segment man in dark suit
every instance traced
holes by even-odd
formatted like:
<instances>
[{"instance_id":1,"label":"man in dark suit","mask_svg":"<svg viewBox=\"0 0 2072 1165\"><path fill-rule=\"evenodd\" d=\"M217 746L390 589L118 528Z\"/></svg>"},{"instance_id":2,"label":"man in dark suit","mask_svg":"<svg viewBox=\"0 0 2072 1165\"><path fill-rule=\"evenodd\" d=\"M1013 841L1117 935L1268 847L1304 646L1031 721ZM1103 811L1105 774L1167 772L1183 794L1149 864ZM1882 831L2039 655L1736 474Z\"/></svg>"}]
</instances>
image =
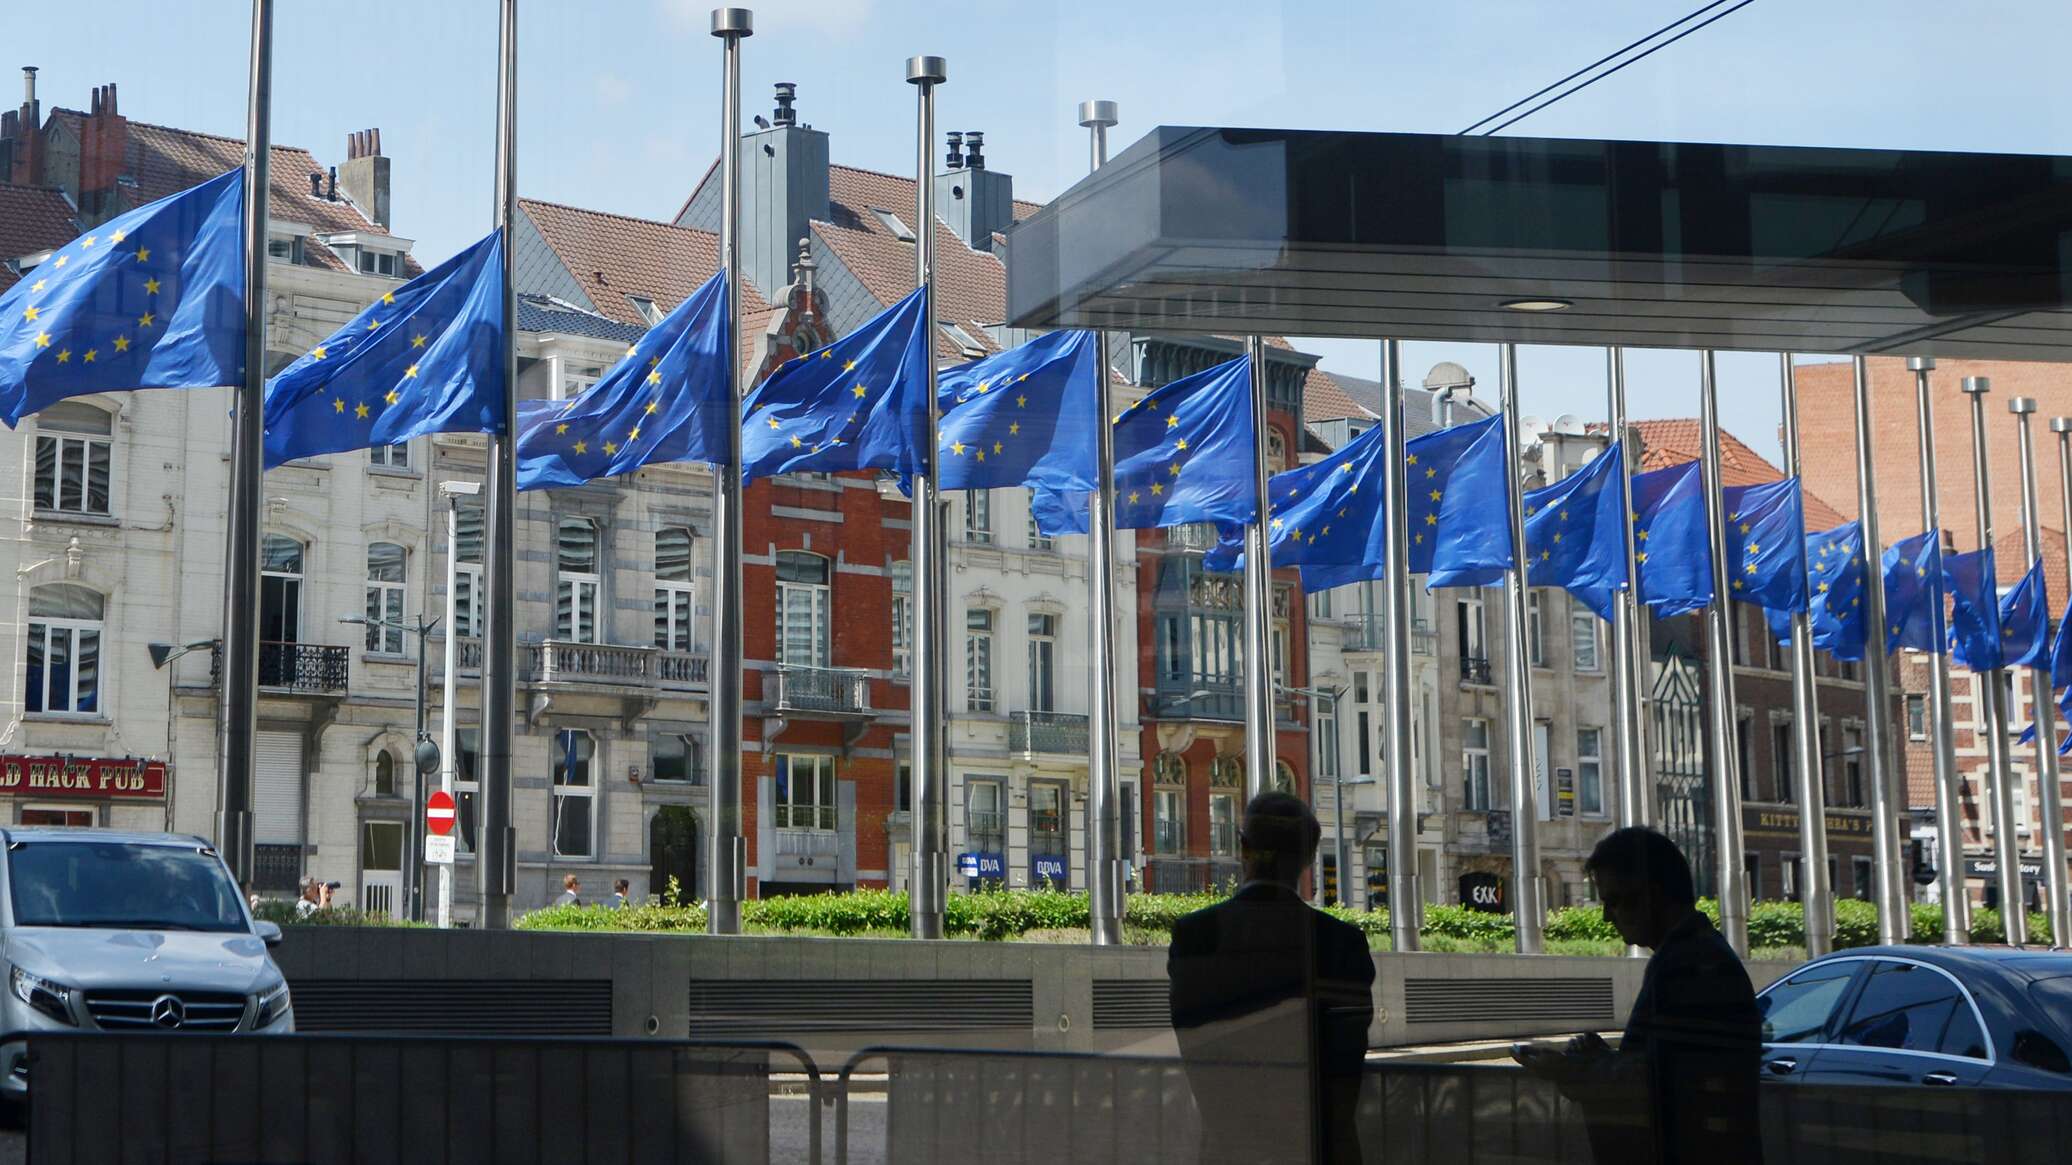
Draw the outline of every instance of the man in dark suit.
<instances>
[{"instance_id":1,"label":"man in dark suit","mask_svg":"<svg viewBox=\"0 0 2072 1165\"><path fill-rule=\"evenodd\" d=\"M1594 1034L1576 1037L1563 1052L1525 1048L1518 1058L1527 1069L1552 1080L1584 1107L1595 1154L1599 1162L1659 1162L1669 1165L1760 1162L1757 1095L1762 1023L1748 974L1727 942L1697 908L1690 865L1669 838L1652 830L1636 827L1616 830L1600 842L1586 863L1607 918L1628 943L1654 950L1616 1053Z\"/></svg>"},{"instance_id":2,"label":"man in dark suit","mask_svg":"<svg viewBox=\"0 0 2072 1165\"><path fill-rule=\"evenodd\" d=\"M1180 919L1173 927L1168 963L1171 1017L1202 1123L1202 1161L1235 1162L1359 1161L1355 1116L1373 1006L1371 989L1376 971L1362 932L1305 904L1296 886L1315 855L1321 830L1307 804L1287 793L1265 793L1248 804L1239 835L1245 881L1231 899Z\"/></svg>"}]
</instances>

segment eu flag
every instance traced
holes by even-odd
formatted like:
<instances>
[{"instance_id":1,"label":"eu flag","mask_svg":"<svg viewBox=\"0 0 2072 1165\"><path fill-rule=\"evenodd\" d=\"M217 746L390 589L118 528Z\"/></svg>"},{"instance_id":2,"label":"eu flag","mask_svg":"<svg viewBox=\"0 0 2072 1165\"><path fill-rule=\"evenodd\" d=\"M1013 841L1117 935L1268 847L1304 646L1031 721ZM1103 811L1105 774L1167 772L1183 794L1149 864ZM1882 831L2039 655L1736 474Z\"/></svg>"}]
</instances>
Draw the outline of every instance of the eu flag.
<instances>
[{"instance_id":1,"label":"eu flag","mask_svg":"<svg viewBox=\"0 0 2072 1165\"><path fill-rule=\"evenodd\" d=\"M1946 586L1953 599L1950 626L1950 640L1953 657L1957 663L1975 672L1982 672L2000 667L2002 662L2000 612L1997 597L1997 583L1992 549L1987 547L1974 552L1945 556L1944 561Z\"/></svg>"},{"instance_id":2,"label":"eu flag","mask_svg":"<svg viewBox=\"0 0 2072 1165\"><path fill-rule=\"evenodd\" d=\"M833 472L880 469L897 473L903 486L924 468L928 437L927 375L933 355L932 339L925 330L926 288L914 291L845 338L779 366L744 400L742 408L743 483L788 472Z\"/></svg>"},{"instance_id":3,"label":"eu flag","mask_svg":"<svg viewBox=\"0 0 2072 1165\"><path fill-rule=\"evenodd\" d=\"M716 274L646 334L591 389L568 401L528 401L519 403L516 486L520 490L577 485L592 479L626 474L651 463L694 461L723 464L729 459L728 428L733 420L728 399L727 360L734 358L728 319L725 272Z\"/></svg>"},{"instance_id":4,"label":"eu flag","mask_svg":"<svg viewBox=\"0 0 2072 1165\"><path fill-rule=\"evenodd\" d=\"M1257 519L1257 484L1254 475L1250 360L1239 357L1157 387L1114 420L1116 523L1119 529L1150 529L1202 522L1243 525ZM1031 500L1040 531L1049 534L1086 532L1088 491L1036 491Z\"/></svg>"},{"instance_id":5,"label":"eu flag","mask_svg":"<svg viewBox=\"0 0 2072 1165\"><path fill-rule=\"evenodd\" d=\"M1812 644L1840 660L1855 661L1864 658L1867 640L1863 593L1867 578L1860 522L1853 521L1829 530L1806 535L1805 556L1809 573L1809 620ZM1789 641L1791 612L1766 608L1765 614L1772 632L1779 641Z\"/></svg>"},{"instance_id":6,"label":"eu flag","mask_svg":"<svg viewBox=\"0 0 2072 1165\"><path fill-rule=\"evenodd\" d=\"M2068 603L2053 640L2050 656L2051 684L2053 690L2065 690L2072 698L2072 603Z\"/></svg>"},{"instance_id":7,"label":"eu flag","mask_svg":"<svg viewBox=\"0 0 2072 1165\"><path fill-rule=\"evenodd\" d=\"M1616 443L1580 469L1552 485L1528 492L1524 498L1528 582L1534 586L1560 586L1577 596L1608 622L1612 617L1611 595L1626 588L1624 533L1625 512L1620 488L1624 474L1622 449Z\"/></svg>"},{"instance_id":8,"label":"eu flag","mask_svg":"<svg viewBox=\"0 0 2072 1165\"><path fill-rule=\"evenodd\" d=\"M1372 428L1356 437L1322 460L1274 475L1269 481L1269 558L1276 567L1300 567L1303 589L1312 593L1353 582L1384 576L1389 528L1382 520L1380 474L1384 469L1387 446L1382 429ZM1205 556L1203 566L1214 571L1243 569L1241 527L1223 526L1221 542Z\"/></svg>"},{"instance_id":9,"label":"eu flag","mask_svg":"<svg viewBox=\"0 0 2072 1165\"><path fill-rule=\"evenodd\" d=\"M1693 461L1637 475L1632 480L1634 533L1641 602L1665 617L1700 610L1712 603L1715 592L1701 463Z\"/></svg>"},{"instance_id":10,"label":"eu flag","mask_svg":"<svg viewBox=\"0 0 2072 1165\"><path fill-rule=\"evenodd\" d=\"M401 443L429 433L500 432L505 394L502 343L506 326L502 290L503 243L500 233L494 232L436 268L385 294L268 382L265 405L265 465L272 467L297 458Z\"/></svg>"},{"instance_id":11,"label":"eu flag","mask_svg":"<svg viewBox=\"0 0 2072 1165\"><path fill-rule=\"evenodd\" d=\"M2016 585L2000 599L2000 626L2002 666L2049 667L2049 618L2043 563L2039 557Z\"/></svg>"},{"instance_id":12,"label":"eu flag","mask_svg":"<svg viewBox=\"0 0 2072 1165\"><path fill-rule=\"evenodd\" d=\"M1927 531L1896 543L1885 551L1882 560L1885 590L1886 650L1890 652L1905 648L1934 653L1947 651L1946 617L1944 608L1945 580L1940 538L1937 531Z\"/></svg>"},{"instance_id":13,"label":"eu flag","mask_svg":"<svg viewBox=\"0 0 2072 1165\"><path fill-rule=\"evenodd\" d=\"M938 474L942 490L1020 487L1084 494L1096 488L1095 435L1098 376L1103 375L1098 338L1089 331L1075 330L1048 333L1009 351L946 370L938 374Z\"/></svg>"},{"instance_id":14,"label":"eu flag","mask_svg":"<svg viewBox=\"0 0 2072 1165\"><path fill-rule=\"evenodd\" d=\"M243 174L237 170L119 216L64 245L0 296L0 420L13 428L23 417L61 399L110 390L226 386L243 381L245 329L242 230Z\"/></svg>"},{"instance_id":15,"label":"eu flag","mask_svg":"<svg viewBox=\"0 0 2072 1165\"><path fill-rule=\"evenodd\" d=\"M1793 612L1806 610L1806 569L1802 495L1796 477L1777 481L1722 489L1722 496L1727 514L1726 546L1732 598L1766 608Z\"/></svg>"},{"instance_id":16,"label":"eu flag","mask_svg":"<svg viewBox=\"0 0 2072 1165\"><path fill-rule=\"evenodd\" d=\"M1510 536L1507 498L1514 471L1505 458L1503 413L1483 420L1439 430L1406 443L1410 571L1427 575L1426 587L1495 585L1517 564Z\"/></svg>"}]
</instances>

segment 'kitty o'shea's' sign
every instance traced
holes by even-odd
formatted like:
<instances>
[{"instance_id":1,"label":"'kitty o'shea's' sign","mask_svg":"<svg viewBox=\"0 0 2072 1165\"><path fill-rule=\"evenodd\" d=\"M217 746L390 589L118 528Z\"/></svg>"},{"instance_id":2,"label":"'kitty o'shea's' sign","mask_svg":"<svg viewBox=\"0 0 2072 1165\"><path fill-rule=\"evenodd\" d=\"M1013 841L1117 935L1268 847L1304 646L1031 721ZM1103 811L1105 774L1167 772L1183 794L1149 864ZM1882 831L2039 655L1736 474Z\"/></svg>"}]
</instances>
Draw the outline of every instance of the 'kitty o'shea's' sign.
<instances>
[{"instance_id":1,"label":"'kitty o'shea's' sign","mask_svg":"<svg viewBox=\"0 0 2072 1165\"><path fill-rule=\"evenodd\" d=\"M166 766L164 761L128 758L109 759L49 756L0 755L0 796L27 796L100 800L163 800L166 790Z\"/></svg>"}]
</instances>

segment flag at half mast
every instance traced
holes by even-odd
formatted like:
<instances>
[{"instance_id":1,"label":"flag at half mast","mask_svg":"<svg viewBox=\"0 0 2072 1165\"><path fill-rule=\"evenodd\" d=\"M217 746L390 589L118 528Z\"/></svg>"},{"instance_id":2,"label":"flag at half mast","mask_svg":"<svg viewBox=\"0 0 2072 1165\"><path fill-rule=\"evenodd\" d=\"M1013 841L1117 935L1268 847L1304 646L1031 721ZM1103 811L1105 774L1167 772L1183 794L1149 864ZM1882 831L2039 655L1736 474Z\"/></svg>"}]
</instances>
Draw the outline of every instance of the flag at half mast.
<instances>
[{"instance_id":1,"label":"flag at half mast","mask_svg":"<svg viewBox=\"0 0 2072 1165\"><path fill-rule=\"evenodd\" d=\"M941 371L938 375L938 485L945 490L1020 487L1083 495L1096 487L1095 445L1098 376L1107 374L1099 359L1100 343L1092 332L1073 330L1045 334L1011 350Z\"/></svg>"},{"instance_id":2,"label":"flag at half mast","mask_svg":"<svg viewBox=\"0 0 2072 1165\"><path fill-rule=\"evenodd\" d=\"M1928 531L1897 542L1885 550L1882 558L1887 623L1885 640L1887 653L1904 648L1940 654L1948 650L1945 608L1945 578L1939 531Z\"/></svg>"},{"instance_id":3,"label":"flag at half mast","mask_svg":"<svg viewBox=\"0 0 2072 1165\"><path fill-rule=\"evenodd\" d=\"M742 403L742 482L793 472L837 472L878 469L895 473L908 493L911 477L926 470L929 411L927 377L933 352L925 326L927 288L919 288L847 336L777 367Z\"/></svg>"}]
</instances>

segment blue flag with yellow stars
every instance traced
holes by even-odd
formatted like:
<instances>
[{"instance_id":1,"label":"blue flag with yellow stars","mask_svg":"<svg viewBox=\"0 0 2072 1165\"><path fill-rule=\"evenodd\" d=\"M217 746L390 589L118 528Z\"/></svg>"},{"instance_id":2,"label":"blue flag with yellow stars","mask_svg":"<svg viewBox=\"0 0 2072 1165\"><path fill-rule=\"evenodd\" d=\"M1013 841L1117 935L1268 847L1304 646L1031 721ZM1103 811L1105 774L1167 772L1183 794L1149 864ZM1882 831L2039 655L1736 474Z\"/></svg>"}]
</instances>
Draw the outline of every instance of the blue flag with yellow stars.
<instances>
[{"instance_id":1,"label":"blue flag with yellow stars","mask_svg":"<svg viewBox=\"0 0 2072 1165\"><path fill-rule=\"evenodd\" d=\"M1277 567L1300 567L1303 590L1312 593L1353 582L1384 577L1389 527L1382 520L1380 481L1388 446L1378 426L1360 434L1320 461L1273 475L1268 484L1269 514L1269 560ZM1244 566L1242 527L1225 525L1220 542L1205 556L1203 566L1211 570L1241 570Z\"/></svg>"},{"instance_id":2,"label":"blue flag with yellow stars","mask_svg":"<svg viewBox=\"0 0 2072 1165\"><path fill-rule=\"evenodd\" d=\"M25 416L61 399L110 390L226 386L242 382L245 332L242 230L243 174L237 170L112 219L64 245L0 296L0 420L12 428Z\"/></svg>"},{"instance_id":3,"label":"blue flag with yellow stars","mask_svg":"<svg viewBox=\"0 0 2072 1165\"><path fill-rule=\"evenodd\" d=\"M1406 443L1410 570L1427 575L1426 587L1495 585L1517 564L1510 537L1507 492L1512 486L1511 469L1504 454L1504 416L1499 414L1483 420L1439 430Z\"/></svg>"},{"instance_id":4,"label":"blue flag with yellow stars","mask_svg":"<svg viewBox=\"0 0 2072 1165\"><path fill-rule=\"evenodd\" d=\"M1076 330L1048 333L1013 349L938 373L938 478L942 490L1016 487L1083 494L1097 487L1094 444L1098 377L1106 372L1100 365L1098 340L1092 332Z\"/></svg>"},{"instance_id":5,"label":"blue flag with yellow stars","mask_svg":"<svg viewBox=\"0 0 2072 1165\"><path fill-rule=\"evenodd\" d=\"M1996 572L1991 547L1976 551L1944 556L1945 585L1953 600L1949 631L1952 656L1957 663L1975 672L1992 670L2002 666L2001 634Z\"/></svg>"},{"instance_id":6,"label":"blue flag with yellow stars","mask_svg":"<svg viewBox=\"0 0 2072 1165\"><path fill-rule=\"evenodd\" d=\"M2050 655L2051 685L2054 690L2066 691L2066 702L2072 705L2072 603L2068 603L2067 609L2061 619L2052 643Z\"/></svg>"},{"instance_id":7,"label":"blue flag with yellow stars","mask_svg":"<svg viewBox=\"0 0 2072 1165\"><path fill-rule=\"evenodd\" d=\"M1257 484L1254 475L1250 361L1239 357L1160 386L1121 413L1114 421L1116 524L1120 529L1152 529L1199 522L1245 525L1258 514ZM1040 530L1046 534L1084 533L1087 528L1087 491L1036 490L1030 502Z\"/></svg>"},{"instance_id":8,"label":"blue flag with yellow stars","mask_svg":"<svg viewBox=\"0 0 2072 1165\"><path fill-rule=\"evenodd\" d=\"M1933 530L1899 541L1885 551L1882 558L1885 585L1886 651L1890 652L1905 648L1934 653L1945 652L1948 643L1944 597L1945 580L1940 537Z\"/></svg>"},{"instance_id":9,"label":"blue flag with yellow stars","mask_svg":"<svg viewBox=\"0 0 2072 1165\"><path fill-rule=\"evenodd\" d=\"M928 435L927 375L934 350L925 326L926 289L918 289L844 338L781 365L747 396L742 407L743 483L788 472L837 472L877 469L896 473L905 491L912 476L925 470Z\"/></svg>"},{"instance_id":10,"label":"blue flag with yellow stars","mask_svg":"<svg viewBox=\"0 0 2072 1165\"><path fill-rule=\"evenodd\" d=\"M648 464L691 460L723 465L729 459L728 428L733 419L728 399L727 362L732 356L724 271L716 274L634 344L594 387L567 401L528 401L519 403L516 486L519 490L578 485L588 480L626 474Z\"/></svg>"},{"instance_id":11,"label":"blue flag with yellow stars","mask_svg":"<svg viewBox=\"0 0 2072 1165\"><path fill-rule=\"evenodd\" d=\"M1573 593L1607 622L1612 618L1611 596L1626 588L1624 529L1625 514L1622 495L1623 450L1616 444L1561 481L1524 494L1528 583L1533 586L1559 586Z\"/></svg>"},{"instance_id":12,"label":"blue flag with yellow stars","mask_svg":"<svg viewBox=\"0 0 2072 1165\"><path fill-rule=\"evenodd\" d=\"M1727 518L1726 545L1732 599L1788 612L1805 611L1807 588L1802 494L1796 477L1721 490Z\"/></svg>"},{"instance_id":13,"label":"blue flag with yellow stars","mask_svg":"<svg viewBox=\"0 0 2072 1165\"><path fill-rule=\"evenodd\" d=\"M1867 576L1862 550L1863 542L1860 523L1852 521L1832 529L1806 535L1805 552L1809 576L1809 625L1813 645L1839 660L1854 661L1863 659L1868 637L1862 596ZM1774 636L1781 642L1789 642L1791 613L1767 608L1764 613Z\"/></svg>"},{"instance_id":14,"label":"blue flag with yellow stars","mask_svg":"<svg viewBox=\"0 0 2072 1165\"><path fill-rule=\"evenodd\" d=\"M2048 604L2043 564L2039 557L2016 585L2008 590L2000 601L2001 657L2003 666L2044 668L2050 666Z\"/></svg>"},{"instance_id":15,"label":"blue flag with yellow stars","mask_svg":"<svg viewBox=\"0 0 2072 1165\"><path fill-rule=\"evenodd\" d=\"M1632 477L1634 536L1641 602L1663 617L1701 610L1712 602L1715 592L1701 464L1694 460Z\"/></svg>"},{"instance_id":16,"label":"blue flag with yellow stars","mask_svg":"<svg viewBox=\"0 0 2072 1165\"><path fill-rule=\"evenodd\" d=\"M401 443L426 434L462 432L499 433L505 391L501 348L505 326L502 289L503 246L500 233L494 232L446 262L381 297L269 381L265 398L265 463L269 468L297 458Z\"/></svg>"}]
</instances>

